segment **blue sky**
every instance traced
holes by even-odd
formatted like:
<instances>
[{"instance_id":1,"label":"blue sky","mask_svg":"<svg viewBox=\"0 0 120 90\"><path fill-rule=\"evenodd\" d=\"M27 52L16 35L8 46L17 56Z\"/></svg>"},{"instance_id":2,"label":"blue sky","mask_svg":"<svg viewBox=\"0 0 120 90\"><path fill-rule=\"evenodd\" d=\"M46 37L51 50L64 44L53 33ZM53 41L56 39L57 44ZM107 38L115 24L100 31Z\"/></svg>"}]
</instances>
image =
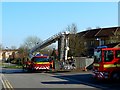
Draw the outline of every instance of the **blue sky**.
<instances>
[{"instance_id":1,"label":"blue sky","mask_svg":"<svg viewBox=\"0 0 120 90\"><path fill-rule=\"evenodd\" d=\"M89 27L94 28L98 27L96 26L103 27L107 27L118 26L118 3L116 2L3 2L2 5L2 43L4 47L8 47L15 46L19 47L24 41L28 36L36 36L44 40L57 33L66 29L67 26L73 24L71 23L75 23L76 24L78 28L78 32L85 30Z\"/></svg>"}]
</instances>

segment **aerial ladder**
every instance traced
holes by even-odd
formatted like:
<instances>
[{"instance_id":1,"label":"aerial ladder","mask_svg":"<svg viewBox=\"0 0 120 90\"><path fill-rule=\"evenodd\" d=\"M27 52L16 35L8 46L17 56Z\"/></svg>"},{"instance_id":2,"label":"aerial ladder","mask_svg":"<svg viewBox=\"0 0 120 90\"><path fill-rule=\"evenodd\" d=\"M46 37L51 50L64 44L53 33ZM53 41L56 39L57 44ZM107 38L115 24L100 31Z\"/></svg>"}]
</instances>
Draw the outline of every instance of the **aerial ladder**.
<instances>
[{"instance_id":1,"label":"aerial ladder","mask_svg":"<svg viewBox=\"0 0 120 90\"><path fill-rule=\"evenodd\" d=\"M69 47L69 43L68 45L69 41L69 34L71 34L67 31L63 31L65 32L61 32L59 33L54 35L41 43L36 45L36 46L31 49L29 55L31 59L34 55L33 54L34 52L44 48L51 44L56 42L57 40L58 42L58 47L59 57L59 61L62 61L62 65L64 65L65 60L67 60L67 58Z\"/></svg>"}]
</instances>

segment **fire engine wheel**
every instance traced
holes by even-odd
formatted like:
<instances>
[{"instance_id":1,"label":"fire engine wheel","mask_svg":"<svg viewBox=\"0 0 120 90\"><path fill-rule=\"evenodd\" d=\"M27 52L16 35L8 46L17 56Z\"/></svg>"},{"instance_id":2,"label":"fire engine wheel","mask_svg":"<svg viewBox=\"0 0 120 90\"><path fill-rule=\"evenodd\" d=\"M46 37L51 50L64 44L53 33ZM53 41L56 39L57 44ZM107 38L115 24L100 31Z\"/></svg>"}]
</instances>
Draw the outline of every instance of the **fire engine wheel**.
<instances>
[{"instance_id":1,"label":"fire engine wheel","mask_svg":"<svg viewBox=\"0 0 120 90\"><path fill-rule=\"evenodd\" d=\"M50 69L52 69L52 65L50 65Z\"/></svg>"},{"instance_id":2,"label":"fire engine wheel","mask_svg":"<svg viewBox=\"0 0 120 90\"><path fill-rule=\"evenodd\" d=\"M119 80L120 78L120 74L118 72L114 72L112 75L112 79L115 80Z\"/></svg>"}]
</instances>

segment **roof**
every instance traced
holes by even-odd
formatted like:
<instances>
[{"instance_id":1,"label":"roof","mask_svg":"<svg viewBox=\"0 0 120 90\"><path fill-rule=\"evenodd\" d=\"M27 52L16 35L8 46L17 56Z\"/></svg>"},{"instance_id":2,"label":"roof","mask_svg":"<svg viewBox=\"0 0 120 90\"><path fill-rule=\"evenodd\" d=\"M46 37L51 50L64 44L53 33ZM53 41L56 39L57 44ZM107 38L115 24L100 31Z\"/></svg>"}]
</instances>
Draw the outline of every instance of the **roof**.
<instances>
[{"instance_id":1,"label":"roof","mask_svg":"<svg viewBox=\"0 0 120 90\"><path fill-rule=\"evenodd\" d=\"M10 52L20 51L17 49L4 49L0 51L6 52L10 51L8 52L12 51Z\"/></svg>"},{"instance_id":2,"label":"roof","mask_svg":"<svg viewBox=\"0 0 120 90\"><path fill-rule=\"evenodd\" d=\"M112 48L118 45L119 43L120 45L120 42L116 43L113 43L105 45L109 48Z\"/></svg>"},{"instance_id":3,"label":"roof","mask_svg":"<svg viewBox=\"0 0 120 90\"><path fill-rule=\"evenodd\" d=\"M118 27L114 27L110 28L102 28L100 32L95 35L98 37L102 37L100 36L104 37L102 36L106 37L109 36L113 36L116 31Z\"/></svg>"},{"instance_id":4,"label":"roof","mask_svg":"<svg viewBox=\"0 0 120 90\"><path fill-rule=\"evenodd\" d=\"M98 28L100 29L93 29L88 31L84 36L87 38L92 38L102 29Z\"/></svg>"},{"instance_id":5,"label":"roof","mask_svg":"<svg viewBox=\"0 0 120 90\"><path fill-rule=\"evenodd\" d=\"M115 35L115 34L120 35L120 27L111 27L107 28L103 28L93 29L81 32L78 33L79 37L83 36L87 38L101 37L107 37Z\"/></svg>"},{"instance_id":6,"label":"roof","mask_svg":"<svg viewBox=\"0 0 120 90\"><path fill-rule=\"evenodd\" d=\"M77 33L79 37L81 37L85 35L88 31L84 31Z\"/></svg>"}]
</instances>

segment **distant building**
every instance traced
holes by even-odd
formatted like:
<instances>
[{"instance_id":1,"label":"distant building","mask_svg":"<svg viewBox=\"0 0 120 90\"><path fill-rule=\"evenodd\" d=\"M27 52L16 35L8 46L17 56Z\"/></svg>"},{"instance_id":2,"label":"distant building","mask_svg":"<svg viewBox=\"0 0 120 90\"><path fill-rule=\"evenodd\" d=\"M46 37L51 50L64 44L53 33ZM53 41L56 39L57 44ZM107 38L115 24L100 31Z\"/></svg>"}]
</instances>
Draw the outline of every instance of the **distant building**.
<instances>
[{"instance_id":1,"label":"distant building","mask_svg":"<svg viewBox=\"0 0 120 90\"><path fill-rule=\"evenodd\" d=\"M8 58L15 58L17 54L18 50L5 49L1 51L0 52L0 60L6 61Z\"/></svg>"},{"instance_id":2,"label":"distant building","mask_svg":"<svg viewBox=\"0 0 120 90\"><path fill-rule=\"evenodd\" d=\"M93 56L93 54L94 48L100 45L110 45L110 44L114 46L112 47L120 47L120 27L111 27L107 28L101 28L93 29L85 31L84 31L77 33L76 37L75 38L74 43L72 40L71 42L72 44L71 45L75 43L76 43L74 46L75 50L76 49L75 53L77 53L74 55L79 56Z\"/></svg>"},{"instance_id":3,"label":"distant building","mask_svg":"<svg viewBox=\"0 0 120 90\"><path fill-rule=\"evenodd\" d=\"M2 60L2 50L0 50L0 60Z\"/></svg>"}]
</instances>

